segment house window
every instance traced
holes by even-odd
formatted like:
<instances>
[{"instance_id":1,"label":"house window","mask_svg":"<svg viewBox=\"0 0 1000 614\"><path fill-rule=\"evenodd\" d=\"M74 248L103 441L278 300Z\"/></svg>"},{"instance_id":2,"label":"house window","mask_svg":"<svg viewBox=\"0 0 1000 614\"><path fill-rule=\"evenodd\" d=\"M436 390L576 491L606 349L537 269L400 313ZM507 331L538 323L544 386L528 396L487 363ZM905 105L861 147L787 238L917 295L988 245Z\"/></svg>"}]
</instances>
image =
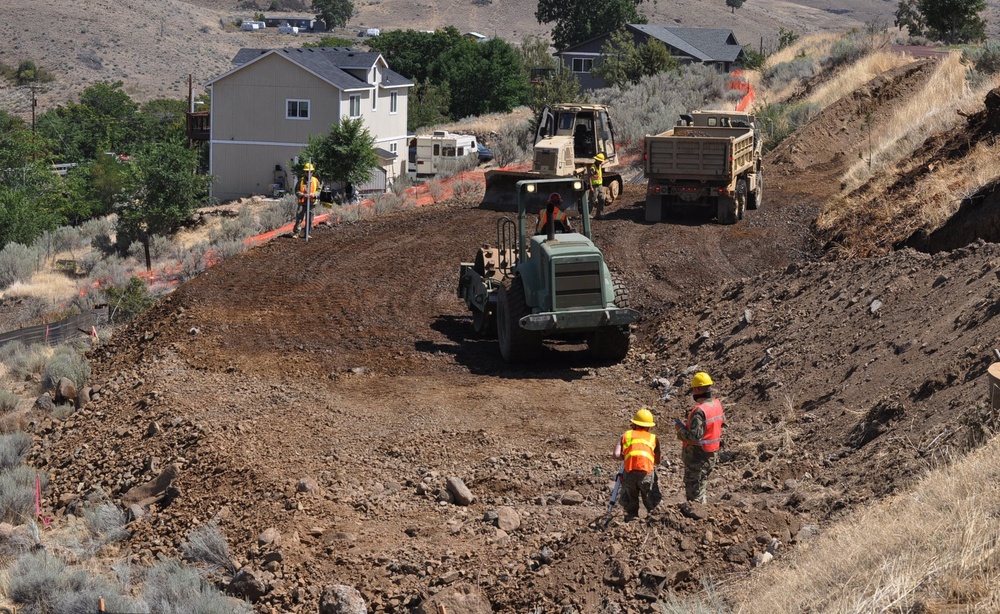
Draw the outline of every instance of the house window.
<instances>
[{"instance_id":1,"label":"house window","mask_svg":"<svg viewBox=\"0 0 1000 614\"><path fill-rule=\"evenodd\" d=\"M590 73L593 66L593 59L589 58L573 58L572 63L572 71L575 73Z\"/></svg>"},{"instance_id":2,"label":"house window","mask_svg":"<svg viewBox=\"0 0 1000 614\"><path fill-rule=\"evenodd\" d=\"M286 119L309 119L310 104L309 100L304 100L288 99L286 102Z\"/></svg>"},{"instance_id":3,"label":"house window","mask_svg":"<svg viewBox=\"0 0 1000 614\"><path fill-rule=\"evenodd\" d=\"M389 147L390 152L394 154L398 152L398 144L396 143L391 143Z\"/></svg>"},{"instance_id":4,"label":"house window","mask_svg":"<svg viewBox=\"0 0 1000 614\"><path fill-rule=\"evenodd\" d=\"M361 116L361 95L350 95L350 101L349 118L356 118Z\"/></svg>"},{"instance_id":5,"label":"house window","mask_svg":"<svg viewBox=\"0 0 1000 614\"><path fill-rule=\"evenodd\" d=\"M398 111L398 92L390 92L390 113L395 115Z\"/></svg>"},{"instance_id":6,"label":"house window","mask_svg":"<svg viewBox=\"0 0 1000 614\"><path fill-rule=\"evenodd\" d=\"M376 87L372 92L372 111L376 111L377 107L378 92Z\"/></svg>"}]
</instances>

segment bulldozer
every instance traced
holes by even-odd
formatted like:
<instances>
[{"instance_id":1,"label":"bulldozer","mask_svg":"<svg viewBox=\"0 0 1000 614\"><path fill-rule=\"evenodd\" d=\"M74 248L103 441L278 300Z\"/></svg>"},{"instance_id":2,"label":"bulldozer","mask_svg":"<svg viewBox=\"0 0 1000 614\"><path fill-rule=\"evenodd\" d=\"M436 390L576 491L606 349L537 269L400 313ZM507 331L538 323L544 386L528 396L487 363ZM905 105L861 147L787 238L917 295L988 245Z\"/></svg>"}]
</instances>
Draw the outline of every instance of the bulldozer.
<instances>
[{"instance_id":1,"label":"bulldozer","mask_svg":"<svg viewBox=\"0 0 1000 614\"><path fill-rule=\"evenodd\" d=\"M486 187L482 207L504 211L515 211L518 196L513 187L518 181L562 177L582 177L586 168L594 162L594 157L601 152L606 157L603 166L603 184L607 189L609 204L621 195L623 182L620 174L613 170L618 164L613 127L607 105L561 103L546 106L537 119L534 139L532 167L530 171L505 170L501 169L487 171L485 178Z\"/></svg>"},{"instance_id":2,"label":"bulldozer","mask_svg":"<svg viewBox=\"0 0 1000 614\"><path fill-rule=\"evenodd\" d=\"M474 329L481 337L497 337L500 352L505 362L516 363L530 361L538 355L546 338L587 342L589 353L598 360L619 361L625 358L630 344L630 326L640 315L630 307L627 289L609 270L600 250L592 241L587 188L583 180L576 177L543 179L523 179L515 183L513 191L517 199L517 220L502 217L497 223L497 246L485 245L478 250L474 261L461 263L457 294L472 312ZM546 226L541 233L529 234L527 222L529 203L552 192L559 192L566 208L580 210L583 232L558 232L552 203L546 205Z\"/></svg>"}]
</instances>

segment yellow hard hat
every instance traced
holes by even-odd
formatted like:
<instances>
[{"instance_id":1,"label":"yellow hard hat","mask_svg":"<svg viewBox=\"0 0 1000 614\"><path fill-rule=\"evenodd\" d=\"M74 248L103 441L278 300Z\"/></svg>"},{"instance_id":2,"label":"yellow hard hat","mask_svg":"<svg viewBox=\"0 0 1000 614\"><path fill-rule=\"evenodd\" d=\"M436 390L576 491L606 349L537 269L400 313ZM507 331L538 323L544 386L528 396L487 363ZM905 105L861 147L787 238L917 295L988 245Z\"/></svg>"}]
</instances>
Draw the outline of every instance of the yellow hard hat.
<instances>
[{"instance_id":1,"label":"yellow hard hat","mask_svg":"<svg viewBox=\"0 0 1000 614\"><path fill-rule=\"evenodd\" d=\"M306 163L303 168L304 171L315 171L315 168L312 163Z\"/></svg>"},{"instance_id":2,"label":"yellow hard hat","mask_svg":"<svg viewBox=\"0 0 1000 614\"><path fill-rule=\"evenodd\" d=\"M694 374L691 383L691 388L705 387L713 385L713 381L707 372L698 372Z\"/></svg>"},{"instance_id":3,"label":"yellow hard hat","mask_svg":"<svg viewBox=\"0 0 1000 614\"><path fill-rule=\"evenodd\" d=\"M594 157L595 162L598 162L606 160L606 158L604 153L599 153Z\"/></svg>"},{"instance_id":4,"label":"yellow hard hat","mask_svg":"<svg viewBox=\"0 0 1000 614\"><path fill-rule=\"evenodd\" d=\"M653 416L650 410L645 408L642 408L636 412L634 416L631 420L632 423L638 426L647 427L654 427L655 424Z\"/></svg>"}]
</instances>

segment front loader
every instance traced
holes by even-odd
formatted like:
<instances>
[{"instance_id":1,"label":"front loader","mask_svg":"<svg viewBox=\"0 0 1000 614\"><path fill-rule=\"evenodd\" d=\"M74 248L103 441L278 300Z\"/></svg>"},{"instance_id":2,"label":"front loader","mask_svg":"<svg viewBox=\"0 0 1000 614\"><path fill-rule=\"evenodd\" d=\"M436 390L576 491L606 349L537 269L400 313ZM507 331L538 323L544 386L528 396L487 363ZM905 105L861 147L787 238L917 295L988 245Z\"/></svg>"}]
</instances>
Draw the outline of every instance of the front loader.
<instances>
[{"instance_id":1,"label":"front loader","mask_svg":"<svg viewBox=\"0 0 1000 614\"><path fill-rule=\"evenodd\" d=\"M627 290L610 272L600 251L592 241L587 191L581 178L522 179L516 183L517 219L503 218L497 224L497 246L484 246L478 251L474 262L461 263L457 294L472 311L475 331L484 336L496 336L502 358L511 363L527 362L539 355L545 339L585 340L592 356L599 360L621 361L626 356L630 343L629 325L637 320L639 313L629 307ZM559 192L566 207L579 209L583 232L556 232L552 204L548 205L548 225L541 234L530 234L527 214L539 211L534 205L552 192Z\"/></svg>"},{"instance_id":2,"label":"front loader","mask_svg":"<svg viewBox=\"0 0 1000 614\"><path fill-rule=\"evenodd\" d=\"M515 211L519 196L515 188L518 181L565 177L582 178L586 168L593 163L596 154L604 154L603 173L603 184L607 189L609 203L615 201L622 192L622 177L614 170L618 163L613 127L607 105L565 103L546 106L537 120L534 138L532 169L524 171L497 169L487 171L485 175L486 187L482 207L504 211Z\"/></svg>"}]
</instances>

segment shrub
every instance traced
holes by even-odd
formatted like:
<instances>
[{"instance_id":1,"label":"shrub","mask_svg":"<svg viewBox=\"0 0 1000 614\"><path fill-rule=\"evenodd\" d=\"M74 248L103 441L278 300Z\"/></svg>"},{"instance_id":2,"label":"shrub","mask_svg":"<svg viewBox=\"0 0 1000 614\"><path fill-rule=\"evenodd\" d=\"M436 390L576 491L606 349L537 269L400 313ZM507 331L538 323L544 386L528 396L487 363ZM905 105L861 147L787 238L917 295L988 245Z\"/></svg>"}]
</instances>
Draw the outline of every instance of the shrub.
<instances>
[{"instance_id":1,"label":"shrub","mask_svg":"<svg viewBox=\"0 0 1000 614\"><path fill-rule=\"evenodd\" d=\"M89 245L89 241L83 234L80 228L69 226L63 226L50 233L52 249L56 252L63 252L67 251L71 252Z\"/></svg>"},{"instance_id":2,"label":"shrub","mask_svg":"<svg viewBox=\"0 0 1000 614\"><path fill-rule=\"evenodd\" d=\"M12 412L16 409L20 400L17 395L7 390L0 390L0 415Z\"/></svg>"},{"instance_id":3,"label":"shrub","mask_svg":"<svg viewBox=\"0 0 1000 614\"><path fill-rule=\"evenodd\" d=\"M982 47L963 50L963 59L967 62L972 64L975 71L981 73L989 75L1000 73L1000 41L990 40L984 43Z\"/></svg>"},{"instance_id":4,"label":"shrub","mask_svg":"<svg viewBox=\"0 0 1000 614\"><path fill-rule=\"evenodd\" d=\"M97 538L99 545L123 540L128 536L128 532L124 529L127 521L126 515L114 504L107 503L85 511L84 520L88 530Z\"/></svg>"},{"instance_id":5,"label":"shrub","mask_svg":"<svg viewBox=\"0 0 1000 614\"><path fill-rule=\"evenodd\" d=\"M389 192L391 193L379 194L375 195L374 199L374 205L376 214L382 214L401 209L405 201L405 197Z\"/></svg>"},{"instance_id":6,"label":"shrub","mask_svg":"<svg viewBox=\"0 0 1000 614\"><path fill-rule=\"evenodd\" d=\"M75 350L66 346L59 346L53 355L47 362L44 369L42 381L43 389L48 390L55 390L60 380L64 377L72 381L77 388L84 387L90 376L91 368L86 358Z\"/></svg>"},{"instance_id":7,"label":"shrub","mask_svg":"<svg viewBox=\"0 0 1000 614\"><path fill-rule=\"evenodd\" d=\"M764 136L764 150L769 151L773 149L788 136L811 118L820 108L814 103L800 103L794 104L774 103L765 106L757 112L758 121Z\"/></svg>"},{"instance_id":8,"label":"shrub","mask_svg":"<svg viewBox=\"0 0 1000 614\"><path fill-rule=\"evenodd\" d=\"M24 553L9 572L8 595L13 601L24 606L24 611L41 613L54 612L73 614L95 611L99 598L103 597L110 612L136 612L149 611L144 605L121 595L119 590L105 579L91 576L84 570L66 566L63 562L43 551Z\"/></svg>"},{"instance_id":9,"label":"shrub","mask_svg":"<svg viewBox=\"0 0 1000 614\"><path fill-rule=\"evenodd\" d=\"M246 245L242 239L236 238L234 239L230 239L222 240L214 244L212 248L220 258L225 259L237 255L246 251Z\"/></svg>"},{"instance_id":10,"label":"shrub","mask_svg":"<svg viewBox=\"0 0 1000 614\"><path fill-rule=\"evenodd\" d=\"M105 286L123 286L128 283L132 275L129 267L127 266L122 258L116 255L109 255L96 263L90 274L91 278L98 281Z\"/></svg>"},{"instance_id":11,"label":"shrub","mask_svg":"<svg viewBox=\"0 0 1000 614\"><path fill-rule=\"evenodd\" d=\"M21 432L17 432L0 436L0 472L8 472L18 466L19 466L30 450L32 440L30 436Z\"/></svg>"},{"instance_id":12,"label":"shrub","mask_svg":"<svg viewBox=\"0 0 1000 614\"><path fill-rule=\"evenodd\" d=\"M130 320L152 306L155 301L144 281L137 277L131 277L126 286L111 285L104 288L103 292L111 308L110 318L119 321L126 321Z\"/></svg>"},{"instance_id":13,"label":"shrub","mask_svg":"<svg viewBox=\"0 0 1000 614\"><path fill-rule=\"evenodd\" d=\"M30 247L17 243L8 243L0 252L0 289L5 289L19 281L28 281L38 268L41 256L41 252L35 248Z\"/></svg>"},{"instance_id":14,"label":"shrub","mask_svg":"<svg viewBox=\"0 0 1000 614\"><path fill-rule=\"evenodd\" d=\"M153 262L167 256L173 248L173 243L169 238L159 235L154 235L149 238L150 248L150 257ZM129 257L144 265L145 261L145 249L142 241L134 241L128 248L127 252Z\"/></svg>"},{"instance_id":15,"label":"shrub","mask_svg":"<svg viewBox=\"0 0 1000 614\"><path fill-rule=\"evenodd\" d=\"M18 465L8 471L0 471L0 522L7 522L18 525L34 517L35 510L36 470L26 465Z\"/></svg>"},{"instance_id":16,"label":"shrub","mask_svg":"<svg viewBox=\"0 0 1000 614\"><path fill-rule=\"evenodd\" d=\"M292 219L294 212L290 216L286 213L283 201L272 202L267 208L260 211L258 218L258 224L263 231L273 230L282 226Z\"/></svg>"},{"instance_id":17,"label":"shrub","mask_svg":"<svg viewBox=\"0 0 1000 614\"><path fill-rule=\"evenodd\" d=\"M502 167L514 164L531 157L530 151L533 145L533 131L531 119L517 122L506 122L500 127L498 136L492 148L496 163Z\"/></svg>"},{"instance_id":18,"label":"shrub","mask_svg":"<svg viewBox=\"0 0 1000 614\"><path fill-rule=\"evenodd\" d=\"M208 243L199 243L187 249L180 254L178 268L178 277L180 281L185 282L191 280L205 270L206 266L205 256L209 248Z\"/></svg>"},{"instance_id":19,"label":"shrub","mask_svg":"<svg viewBox=\"0 0 1000 614\"><path fill-rule=\"evenodd\" d=\"M16 341L4 345L0 358L15 377L22 380L27 380L33 375L42 373L48 358L48 350L43 344L34 344L30 346L26 346Z\"/></svg>"},{"instance_id":20,"label":"shrub","mask_svg":"<svg viewBox=\"0 0 1000 614\"><path fill-rule=\"evenodd\" d=\"M484 194L484 187L482 183L478 181L468 180L462 180L453 183L453 193L455 198L461 202L466 203L480 202Z\"/></svg>"},{"instance_id":21,"label":"shrub","mask_svg":"<svg viewBox=\"0 0 1000 614\"><path fill-rule=\"evenodd\" d=\"M217 230L213 230L209 235L209 240L213 243L225 240L231 241L238 240L253 236L257 233L257 224L249 207L243 206L236 217L232 219L224 219Z\"/></svg>"},{"instance_id":22,"label":"shrub","mask_svg":"<svg viewBox=\"0 0 1000 614\"><path fill-rule=\"evenodd\" d=\"M249 614L253 611L248 604L225 597L202 579L196 571L175 561L168 560L156 564L147 573L144 586L143 595L152 612L159 614L218 613Z\"/></svg>"},{"instance_id":23,"label":"shrub","mask_svg":"<svg viewBox=\"0 0 1000 614\"><path fill-rule=\"evenodd\" d=\"M816 67L814 59L809 56L797 56L789 61L780 63L763 71L763 79L767 85L778 83L785 84L790 82L803 80L812 77L816 72Z\"/></svg>"},{"instance_id":24,"label":"shrub","mask_svg":"<svg viewBox=\"0 0 1000 614\"><path fill-rule=\"evenodd\" d=\"M191 561L208 564L214 569L219 569L234 575L236 570L224 535L216 523L211 522L193 529L188 533L187 540L182 544L181 549L185 558Z\"/></svg>"}]
</instances>

